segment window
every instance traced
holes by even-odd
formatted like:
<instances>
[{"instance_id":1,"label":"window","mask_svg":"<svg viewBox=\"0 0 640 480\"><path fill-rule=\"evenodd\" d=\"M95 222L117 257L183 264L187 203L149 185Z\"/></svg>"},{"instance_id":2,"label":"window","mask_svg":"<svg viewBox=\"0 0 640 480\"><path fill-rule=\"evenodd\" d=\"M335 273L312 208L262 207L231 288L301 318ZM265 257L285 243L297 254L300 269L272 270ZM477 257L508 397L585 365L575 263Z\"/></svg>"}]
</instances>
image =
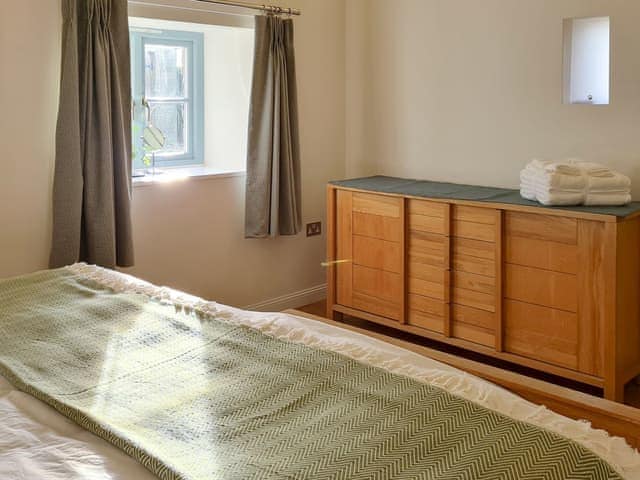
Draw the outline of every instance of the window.
<instances>
[{"instance_id":1,"label":"window","mask_svg":"<svg viewBox=\"0 0 640 480\"><path fill-rule=\"evenodd\" d=\"M156 167L170 167L203 165L204 161L204 34L198 32L131 28L131 39L133 114L133 159L134 171L144 171L154 161ZM151 151L151 146L143 139L146 127L155 127L161 134L164 140L161 149Z\"/></svg>"},{"instance_id":2,"label":"window","mask_svg":"<svg viewBox=\"0 0 640 480\"><path fill-rule=\"evenodd\" d=\"M160 180L176 177L234 173L246 171L247 136L253 60L254 36L253 22L249 17L204 15L190 10L143 6L130 4L130 20L133 92L135 104L133 109L134 175L139 176L153 170L145 163L150 163L151 153L142 138L149 124L158 129L166 139L164 147L155 153L157 173L162 173ZM202 23L207 21L214 22L226 21L230 24ZM147 179L138 182L153 181L150 174Z\"/></svg>"},{"instance_id":3,"label":"window","mask_svg":"<svg viewBox=\"0 0 640 480\"><path fill-rule=\"evenodd\" d=\"M576 18L564 20L564 102L570 104L583 104L604 105L609 104L610 86L610 17L595 17L591 18Z\"/></svg>"}]
</instances>

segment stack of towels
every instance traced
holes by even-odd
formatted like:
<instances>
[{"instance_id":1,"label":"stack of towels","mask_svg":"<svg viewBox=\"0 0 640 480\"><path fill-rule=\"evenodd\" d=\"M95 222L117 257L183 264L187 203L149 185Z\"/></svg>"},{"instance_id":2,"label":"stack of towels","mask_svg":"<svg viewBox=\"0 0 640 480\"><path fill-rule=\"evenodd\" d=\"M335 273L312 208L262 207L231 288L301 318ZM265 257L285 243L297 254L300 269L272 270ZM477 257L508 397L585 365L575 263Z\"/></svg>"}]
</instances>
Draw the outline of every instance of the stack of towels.
<instances>
[{"instance_id":1,"label":"stack of towels","mask_svg":"<svg viewBox=\"0 0 640 480\"><path fill-rule=\"evenodd\" d=\"M614 206L625 205L631 202L631 183L629 178L602 165L573 159L561 161L532 160L521 173L521 197L536 201L548 206L556 205L561 206L583 205L596 206Z\"/></svg>"}]
</instances>

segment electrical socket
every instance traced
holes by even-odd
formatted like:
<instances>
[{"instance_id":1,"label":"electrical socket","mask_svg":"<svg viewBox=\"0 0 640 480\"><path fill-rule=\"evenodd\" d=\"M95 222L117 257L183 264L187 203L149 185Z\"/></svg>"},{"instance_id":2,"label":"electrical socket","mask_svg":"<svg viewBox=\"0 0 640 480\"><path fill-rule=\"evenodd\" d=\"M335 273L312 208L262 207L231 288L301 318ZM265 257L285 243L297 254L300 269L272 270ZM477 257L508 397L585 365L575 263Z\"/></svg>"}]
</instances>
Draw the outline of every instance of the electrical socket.
<instances>
[{"instance_id":1,"label":"electrical socket","mask_svg":"<svg viewBox=\"0 0 640 480\"><path fill-rule=\"evenodd\" d=\"M320 222L314 222L312 223L308 223L306 226L307 237L309 237L321 235L322 231L322 223Z\"/></svg>"}]
</instances>

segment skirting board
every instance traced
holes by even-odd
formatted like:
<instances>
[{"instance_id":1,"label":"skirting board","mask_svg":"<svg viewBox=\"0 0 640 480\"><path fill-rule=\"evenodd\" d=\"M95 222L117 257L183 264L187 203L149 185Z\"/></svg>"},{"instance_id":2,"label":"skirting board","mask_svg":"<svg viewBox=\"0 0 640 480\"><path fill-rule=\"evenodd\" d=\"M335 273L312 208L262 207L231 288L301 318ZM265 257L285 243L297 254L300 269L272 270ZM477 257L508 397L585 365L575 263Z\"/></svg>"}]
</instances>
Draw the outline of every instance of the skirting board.
<instances>
[{"instance_id":1,"label":"skirting board","mask_svg":"<svg viewBox=\"0 0 640 480\"><path fill-rule=\"evenodd\" d=\"M326 284L322 284L317 286L258 303L248 306L242 308L246 310L265 312L279 312L284 310L296 308L320 301L326 298Z\"/></svg>"}]
</instances>

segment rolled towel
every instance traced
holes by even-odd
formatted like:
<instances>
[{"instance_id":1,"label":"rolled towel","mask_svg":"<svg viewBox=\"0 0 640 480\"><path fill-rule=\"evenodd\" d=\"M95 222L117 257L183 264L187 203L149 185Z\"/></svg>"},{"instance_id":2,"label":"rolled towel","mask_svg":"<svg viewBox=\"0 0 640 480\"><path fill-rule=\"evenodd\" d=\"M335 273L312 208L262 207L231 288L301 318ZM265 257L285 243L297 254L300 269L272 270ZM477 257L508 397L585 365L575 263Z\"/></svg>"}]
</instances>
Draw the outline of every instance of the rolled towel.
<instances>
[{"instance_id":1,"label":"rolled towel","mask_svg":"<svg viewBox=\"0 0 640 480\"><path fill-rule=\"evenodd\" d=\"M590 193L585 196L584 205L589 206L620 206L629 204L632 200L631 193Z\"/></svg>"}]
</instances>

